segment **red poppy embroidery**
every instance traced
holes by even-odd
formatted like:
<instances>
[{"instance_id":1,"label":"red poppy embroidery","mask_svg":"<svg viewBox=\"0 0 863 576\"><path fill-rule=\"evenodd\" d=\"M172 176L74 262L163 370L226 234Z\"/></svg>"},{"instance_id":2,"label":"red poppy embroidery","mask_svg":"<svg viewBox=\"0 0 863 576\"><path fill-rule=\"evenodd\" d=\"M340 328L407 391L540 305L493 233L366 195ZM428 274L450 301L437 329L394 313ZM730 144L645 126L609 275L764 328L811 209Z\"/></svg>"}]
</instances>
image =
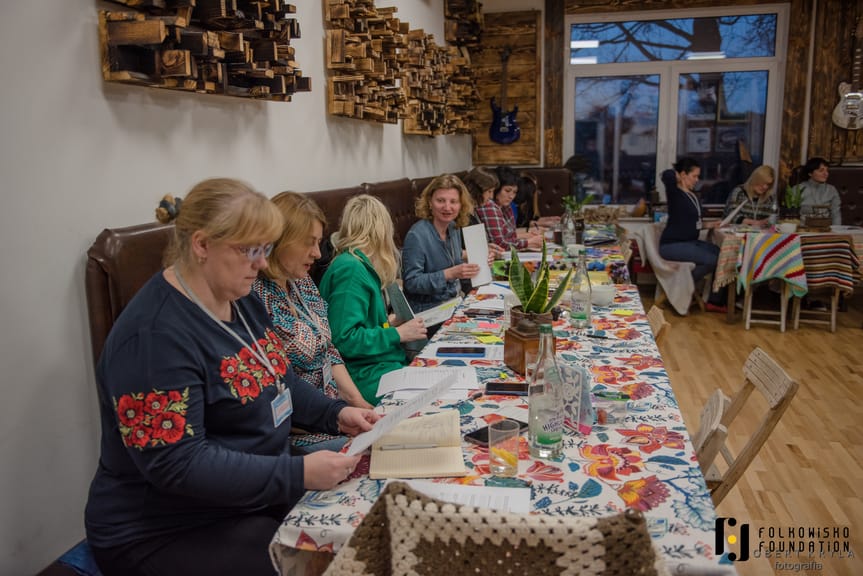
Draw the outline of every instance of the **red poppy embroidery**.
<instances>
[{"instance_id":1,"label":"red poppy embroidery","mask_svg":"<svg viewBox=\"0 0 863 576\"><path fill-rule=\"evenodd\" d=\"M136 426L144 418L143 401L136 398L130 395L125 395L120 398L119 402L115 402L115 408L117 412L120 423L128 427Z\"/></svg>"},{"instance_id":2,"label":"red poppy embroidery","mask_svg":"<svg viewBox=\"0 0 863 576\"><path fill-rule=\"evenodd\" d=\"M192 426L187 424L186 415L188 409L189 389L185 388L182 392L173 390L167 392L154 389L148 393L126 394L113 401L117 413L120 433L126 447L134 447L141 450L147 447L162 446L180 441L184 435L194 436Z\"/></svg>"},{"instance_id":3,"label":"red poppy embroidery","mask_svg":"<svg viewBox=\"0 0 863 576\"><path fill-rule=\"evenodd\" d=\"M275 384L275 379L268 369L248 347L243 347L234 357L224 357L221 362L220 369L220 375L229 388L233 397L238 399L244 405L257 399L264 389ZM277 335L271 330L267 330L264 338L259 339L257 343L263 351L267 361L275 373L280 376L286 374L290 365L286 355L285 347Z\"/></svg>"}]
</instances>

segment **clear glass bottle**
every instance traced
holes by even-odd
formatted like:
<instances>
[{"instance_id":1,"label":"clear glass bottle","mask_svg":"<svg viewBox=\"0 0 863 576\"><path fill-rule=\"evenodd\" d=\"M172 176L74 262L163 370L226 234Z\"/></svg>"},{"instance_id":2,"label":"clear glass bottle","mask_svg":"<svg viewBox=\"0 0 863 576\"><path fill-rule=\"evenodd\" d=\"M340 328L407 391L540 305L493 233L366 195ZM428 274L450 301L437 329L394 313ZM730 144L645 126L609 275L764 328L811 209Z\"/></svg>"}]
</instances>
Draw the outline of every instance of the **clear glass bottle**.
<instances>
[{"instance_id":1,"label":"clear glass bottle","mask_svg":"<svg viewBox=\"0 0 863 576\"><path fill-rule=\"evenodd\" d=\"M574 328L589 328L591 325L591 314L592 310L591 297L591 286L587 268L585 251L582 249L578 255L575 273L573 275L570 286L571 291L570 322Z\"/></svg>"},{"instance_id":2,"label":"clear glass bottle","mask_svg":"<svg viewBox=\"0 0 863 576\"><path fill-rule=\"evenodd\" d=\"M529 419L529 449L532 456L542 458L558 458L562 452L563 421L562 400L563 387L560 370L557 364L551 324L541 324L539 328L540 336L537 363L529 382L528 395Z\"/></svg>"},{"instance_id":3,"label":"clear glass bottle","mask_svg":"<svg viewBox=\"0 0 863 576\"><path fill-rule=\"evenodd\" d=\"M575 217L571 210L567 209L561 218L560 223L562 234L562 238L561 243L564 248L577 243L576 228Z\"/></svg>"},{"instance_id":4,"label":"clear glass bottle","mask_svg":"<svg viewBox=\"0 0 863 576\"><path fill-rule=\"evenodd\" d=\"M777 222L779 210L777 199L775 194L774 194L770 210L770 213L768 218L768 222L771 226L776 224Z\"/></svg>"}]
</instances>

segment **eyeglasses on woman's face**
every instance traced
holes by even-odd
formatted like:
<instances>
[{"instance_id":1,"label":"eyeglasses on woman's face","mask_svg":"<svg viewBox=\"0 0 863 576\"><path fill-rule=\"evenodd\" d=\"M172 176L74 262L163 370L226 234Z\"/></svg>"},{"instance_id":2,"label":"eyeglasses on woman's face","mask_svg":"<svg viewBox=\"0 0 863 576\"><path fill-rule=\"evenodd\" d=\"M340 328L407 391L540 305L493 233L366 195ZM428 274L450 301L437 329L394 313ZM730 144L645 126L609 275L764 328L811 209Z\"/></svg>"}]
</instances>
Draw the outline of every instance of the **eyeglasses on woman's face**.
<instances>
[{"instance_id":1,"label":"eyeglasses on woman's face","mask_svg":"<svg viewBox=\"0 0 863 576\"><path fill-rule=\"evenodd\" d=\"M269 257L273 249L273 243L267 243L255 246L233 246L237 251L246 256L249 261L253 262L263 257L265 258Z\"/></svg>"}]
</instances>

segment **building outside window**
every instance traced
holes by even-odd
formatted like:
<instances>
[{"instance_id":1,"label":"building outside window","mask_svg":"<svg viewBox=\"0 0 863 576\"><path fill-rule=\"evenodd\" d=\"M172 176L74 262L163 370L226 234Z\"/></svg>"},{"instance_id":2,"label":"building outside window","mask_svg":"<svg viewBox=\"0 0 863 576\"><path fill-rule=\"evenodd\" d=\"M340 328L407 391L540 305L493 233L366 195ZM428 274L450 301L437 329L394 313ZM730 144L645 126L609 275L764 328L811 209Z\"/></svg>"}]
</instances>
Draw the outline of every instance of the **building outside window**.
<instances>
[{"instance_id":1,"label":"building outside window","mask_svg":"<svg viewBox=\"0 0 863 576\"><path fill-rule=\"evenodd\" d=\"M632 203L646 197L654 186L665 196L658 175L682 156L694 156L702 165L702 193L705 203L721 203L733 187L744 180L748 170L765 162L776 167L778 160L788 5L760 5L745 7L644 12L639 19L624 20L621 14L568 17L569 43L566 49L564 124L564 157L581 156L585 187L611 203Z\"/></svg>"}]
</instances>

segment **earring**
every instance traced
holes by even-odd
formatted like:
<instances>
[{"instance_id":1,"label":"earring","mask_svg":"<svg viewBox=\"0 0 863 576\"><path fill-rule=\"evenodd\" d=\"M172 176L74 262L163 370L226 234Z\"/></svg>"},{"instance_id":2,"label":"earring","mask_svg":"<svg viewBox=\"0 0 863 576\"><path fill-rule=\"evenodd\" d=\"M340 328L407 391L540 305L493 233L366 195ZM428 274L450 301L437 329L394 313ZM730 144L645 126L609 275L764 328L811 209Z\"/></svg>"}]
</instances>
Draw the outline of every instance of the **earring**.
<instances>
[{"instance_id":1,"label":"earring","mask_svg":"<svg viewBox=\"0 0 863 576\"><path fill-rule=\"evenodd\" d=\"M203 265L206 261L206 257L202 256L200 256L197 258L197 262L199 265Z\"/></svg>"}]
</instances>

